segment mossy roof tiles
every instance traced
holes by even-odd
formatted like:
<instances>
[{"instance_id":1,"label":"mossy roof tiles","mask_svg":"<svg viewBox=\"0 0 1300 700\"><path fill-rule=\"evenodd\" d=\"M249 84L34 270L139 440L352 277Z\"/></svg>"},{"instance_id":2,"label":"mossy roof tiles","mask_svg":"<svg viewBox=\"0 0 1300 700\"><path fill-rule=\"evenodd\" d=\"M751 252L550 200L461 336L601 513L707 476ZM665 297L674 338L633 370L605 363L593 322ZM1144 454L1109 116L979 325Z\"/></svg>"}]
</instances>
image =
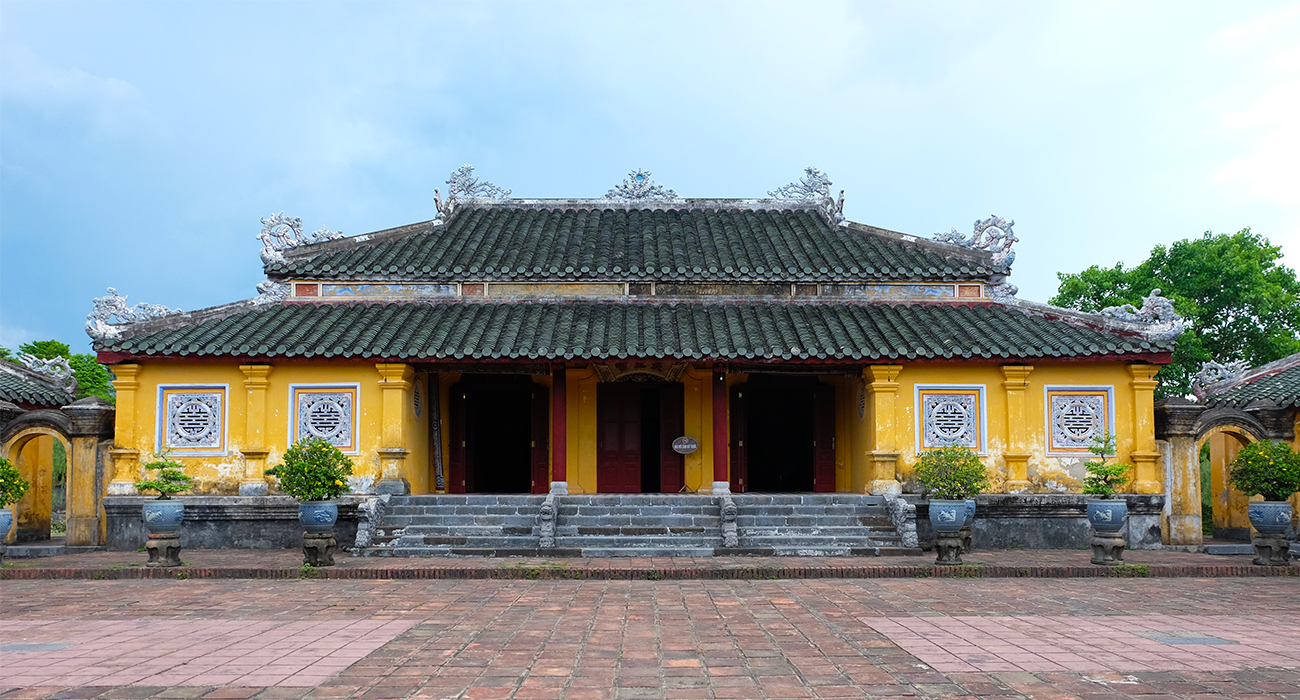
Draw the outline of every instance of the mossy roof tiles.
<instances>
[{"instance_id":1,"label":"mossy roof tiles","mask_svg":"<svg viewBox=\"0 0 1300 700\"><path fill-rule=\"evenodd\" d=\"M0 400L18 404L58 407L72 403L73 397L63 390L49 386L40 382L26 379L17 374L6 371L0 371Z\"/></svg>"},{"instance_id":2,"label":"mossy roof tiles","mask_svg":"<svg viewBox=\"0 0 1300 700\"><path fill-rule=\"evenodd\" d=\"M602 204L534 206L500 204L471 206L456 213L445 225L428 222L374 234L293 249L284 253L285 259L268 264L265 271L271 276L312 279L473 280L557 280L792 281L960 280L1005 275L1010 271L982 251L964 250L864 226L832 226L821 213L812 207L762 208L694 205L689 202L664 208L628 208Z\"/></svg>"},{"instance_id":3,"label":"mossy roof tiles","mask_svg":"<svg viewBox=\"0 0 1300 700\"><path fill-rule=\"evenodd\" d=\"M138 327L130 334L98 342L97 350L129 356L187 356L381 358L414 361L437 359L676 358L680 359L866 361L889 359L1023 359L1150 355L1170 351L1173 343L1157 343L1140 336L1049 318L998 304L946 303L883 304L732 301L651 302L647 301L464 301L427 303L287 303L245 308L204 319L200 316L180 327Z\"/></svg>"},{"instance_id":4,"label":"mossy roof tiles","mask_svg":"<svg viewBox=\"0 0 1300 700\"><path fill-rule=\"evenodd\" d=\"M1247 380L1242 383L1208 399L1207 405L1213 407L1243 407L1257 400L1268 400L1283 408L1293 407L1300 408L1300 355L1296 355L1288 367Z\"/></svg>"}]
</instances>

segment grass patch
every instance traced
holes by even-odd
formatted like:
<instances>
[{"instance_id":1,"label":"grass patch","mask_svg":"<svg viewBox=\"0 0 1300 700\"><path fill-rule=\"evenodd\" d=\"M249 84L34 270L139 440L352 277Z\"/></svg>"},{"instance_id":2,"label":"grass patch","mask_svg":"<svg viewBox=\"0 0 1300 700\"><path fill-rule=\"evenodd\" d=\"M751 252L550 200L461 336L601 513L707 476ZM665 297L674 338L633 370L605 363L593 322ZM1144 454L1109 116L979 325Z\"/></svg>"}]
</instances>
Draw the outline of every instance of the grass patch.
<instances>
[{"instance_id":1,"label":"grass patch","mask_svg":"<svg viewBox=\"0 0 1300 700\"><path fill-rule=\"evenodd\" d=\"M1114 567L1115 575L1119 577L1124 577L1128 578L1137 577L1149 577L1149 565L1145 564L1119 564Z\"/></svg>"},{"instance_id":2,"label":"grass patch","mask_svg":"<svg viewBox=\"0 0 1300 700\"><path fill-rule=\"evenodd\" d=\"M179 571L175 573L175 578L178 580L186 580L189 578L189 574L184 571Z\"/></svg>"},{"instance_id":3,"label":"grass patch","mask_svg":"<svg viewBox=\"0 0 1300 700\"><path fill-rule=\"evenodd\" d=\"M657 570L651 570L647 572L647 579L653 581L658 581L663 579L663 573Z\"/></svg>"},{"instance_id":4,"label":"grass patch","mask_svg":"<svg viewBox=\"0 0 1300 700\"><path fill-rule=\"evenodd\" d=\"M299 570L299 575L300 579L313 579L319 577L319 572L316 567L305 561Z\"/></svg>"}]
</instances>

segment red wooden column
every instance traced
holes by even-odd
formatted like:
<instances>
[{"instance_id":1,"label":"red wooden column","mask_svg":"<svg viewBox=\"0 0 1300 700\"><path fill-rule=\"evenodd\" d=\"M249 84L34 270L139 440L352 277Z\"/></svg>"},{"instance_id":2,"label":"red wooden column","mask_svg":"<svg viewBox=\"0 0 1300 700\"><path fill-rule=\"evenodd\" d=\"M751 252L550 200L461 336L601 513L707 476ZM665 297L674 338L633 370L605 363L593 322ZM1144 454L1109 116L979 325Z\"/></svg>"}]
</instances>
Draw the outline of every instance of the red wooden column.
<instances>
[{"instance_id":1,"label":"red wooden column","mask_svg":"<svg viewBox=\"0 0 1300 700\"><path fill-rule=\"evenodd\" d=\"M728 393L726 381L726 366L715 364L712 393L713 472L712 490L714 494L729 493L728 464Z\"/></svg>"},{"instance_id":2,"label":"red wooden column","mask_svg":"<svg viewBox=\"0 0 1300 700\"><path fill-rule=\"evenodd\" d=\"M552 366L552 387L551 391L552 403L552 458L551 493L567 493L567 428L566 371L563 363L557 363Z\"/></svg>"}]
</instances>

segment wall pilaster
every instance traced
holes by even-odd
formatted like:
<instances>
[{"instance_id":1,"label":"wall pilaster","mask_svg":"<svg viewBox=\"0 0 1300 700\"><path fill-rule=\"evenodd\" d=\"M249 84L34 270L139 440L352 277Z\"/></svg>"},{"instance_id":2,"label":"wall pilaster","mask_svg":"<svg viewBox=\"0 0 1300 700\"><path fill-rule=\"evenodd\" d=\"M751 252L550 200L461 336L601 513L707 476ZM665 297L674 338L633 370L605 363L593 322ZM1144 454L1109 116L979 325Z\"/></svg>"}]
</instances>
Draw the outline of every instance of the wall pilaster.
<instances>
[{"instance_id":1,"label":"wall pilaster","mask_svg":"<svg viewBox=\"0 0 1300 700\"><path fill-rule=\"evenodd\" d=\"M137 493L134 483L138 475L140 451L137 444L137 407L139 383L138 376L143 366L136 364L113 365L112 370L116 378L112 383L116 392L116 407L114 431L115 447L110 451L114 464L114 476L107 488L107 495L133 495ZM165 416L158 416L156 420L165 420Z\"/></svg>"},{"instance_id":2,"label":"wall pilaster","mask_svg":"<svg viewBox=\"0 0 1300 700\"><path fill-rule=\"evenodd\" d=\"M269 494L269 487L264 473L268 454L266 443L267 426L266 419L267 394L270 384L268 376L272 370L271 365L241 365L240 369L246 377L244 381L246 403L244 439L240 449L245 461L245 471L239 487L239 495L244 496L262 496Z\"/></svg>"},{"instance_id":3,"label":"wall pilaster","mask_svg":"<svg viewBox=\"0 0 1300 700\"><path fill-rule=\"evenodd\" d=\"M900 444L897 428L896 406L899 387L897 378L902 369L902 365L874 365L863 370L863 377L867 382L867 395L872 421L869 430L871 450L869 456L872 477L867 486L867 492L877 495L901 493L901 483L896 479Z\"/></svg>"},{"instance_id":4,"label":"wall pilaster","mask_svg":"<svg viewBox=\"0 0 1300 700\"><path fill-rule=\"evenodd\" d=\"M405 433L406 409L410 404L410 394L413 384L414 370L410 365L380 363L375 365L381 377L378 383L381 393L381 445L378 451L380 460L380 477L376 485L376 491L380 493L404 495L410 492L410 482L405 477L405 459L408 453Z\"/></svg>"},{"instance_id":5,"label":"wall pilaster","mask_svg":"<svg viewBox=\"0 0 1300 700\"><path fill-rule=\"evenodd\" d=\"M1133 410L1134 414L1133 443L1129 458L1134 466L1131 484L1133 493L1152 494L1163 492L1162 480L1156 466L1160 455L1155 448L1154 392L1159 382L1154 378L1160 367L1155 365L1136 364L1128 367L1132 380L1130 384L1133 394Z\"/></svg>"},{"instance_id":6,"label":"wall pilaster","mask_svg":"<svg viewBox=\"0 0 1300 700\"><path fill-rule=\"evenodd\" d=\"M1034 370L1032 366L1016 365L1000 367L1004 377L1002 385L1006 394L1006 428L1004 458L1007 471L1006 492L1011 493L1030 489L1027 472L1030 455L1028 449L1028 427L1026 421L1026 392L1028 385L1027 377Z\"/></svg>"}]
</instances>

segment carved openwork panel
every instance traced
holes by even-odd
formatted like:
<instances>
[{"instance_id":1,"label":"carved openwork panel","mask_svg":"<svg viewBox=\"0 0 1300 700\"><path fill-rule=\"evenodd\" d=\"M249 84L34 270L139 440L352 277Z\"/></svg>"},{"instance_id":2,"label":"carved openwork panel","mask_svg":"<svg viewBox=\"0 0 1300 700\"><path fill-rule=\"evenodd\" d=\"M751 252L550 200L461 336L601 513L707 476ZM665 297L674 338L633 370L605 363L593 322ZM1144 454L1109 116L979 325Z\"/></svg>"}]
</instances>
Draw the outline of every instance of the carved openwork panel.
<instances>
[{"instance_id":1,"label":"carved openwork panel","mask_svg":"<svg viewBox=\"0 0 1300 700\"><path fill-rule=\"evenodd\" d=\"M635 382L666 382L671 383L679 381L687 366L684 362L671 363L667 362L609 362L607 363L593 363L592 367L597 375L599 381L603 383L628 381Z\"/></svg>"},{"instance_id":2,"label":"carved openwork panel","mask_svg":"<svg viewBox=\"0 0 1300 700\"><path fill-rule=\"evenodd\" d=\"M945 386L917 385L918 411L918 450L952 446L966 446L982 453L985 449L984 386Z\"/></svg>"},{"instance_id":3,"label":"carved openwork panel","mask_svg":"<svg viewBox=\"0 0 1300 700\"><path fill-rule=\"evenodd\" d=\"M293 411L291 429L293 443L308 437L320 437L346 453L356 454L357 450L358 415L356 409L359 384L345 385L295 385L291 386Z\"/></svg>"},{"instance_id":4,"label":"carved openwork panel","mask_svg":"<svg viewBox=\"0 0 1300 700\"><path fill-rule=\"evenodd\" d=\"M1109 387L1074 387L1050 386L1045 388L1048 419L1047 429L1049 454L1075 454L1087 452L1096 437L1105 432L1113 432L1113 389Z\"/></svg>"},{"instance_id":5,"label":"carved openwork panel","mask_svg":"<svg viewBox=\"0 0 1300 700\"><path fill-rule=\"evenodd\" d=\"M227 428L227 400L228 388L224 385L160 385L159 390L159 415L161 419L157 439L159 449L189 456L222 455L226 452Z\"/></svg>"}]
</instances>

